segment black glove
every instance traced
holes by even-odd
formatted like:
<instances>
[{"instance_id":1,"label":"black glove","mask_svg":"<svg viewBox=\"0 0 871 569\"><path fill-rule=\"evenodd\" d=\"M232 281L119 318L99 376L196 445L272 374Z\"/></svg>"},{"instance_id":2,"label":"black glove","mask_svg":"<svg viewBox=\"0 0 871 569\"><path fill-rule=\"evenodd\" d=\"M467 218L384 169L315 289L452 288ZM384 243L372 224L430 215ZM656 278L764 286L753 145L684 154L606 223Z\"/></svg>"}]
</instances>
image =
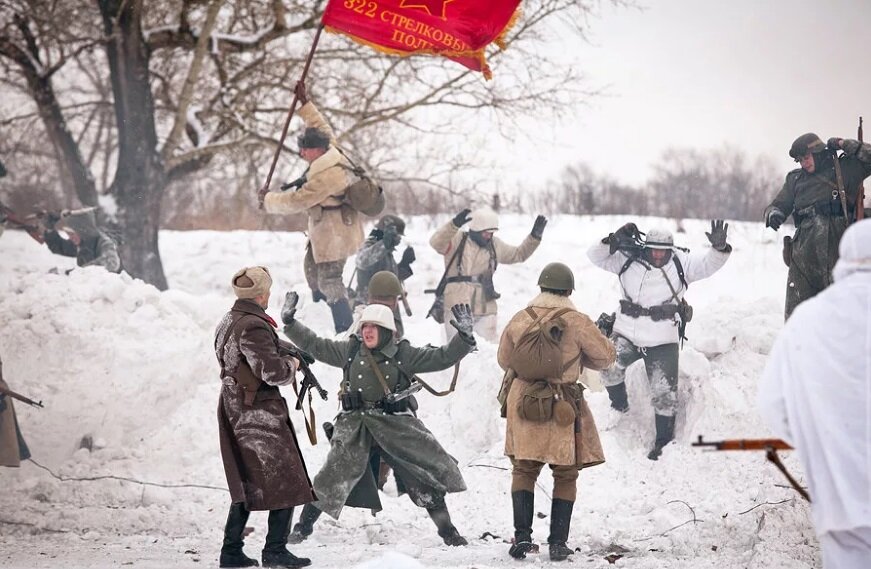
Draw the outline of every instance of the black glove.
<instances>
[{"instance_id":1,"label":"black glove","mask_svg":"<svg viewBox=\"0 0 871 569\"><path fill-rule=\"evenodd\" d=\"M609 244L609 250L610 254L614 254L619 248L626 246L639 244L641 233L634 223L626 223L619 229L602 240L602 244Z\"/></svg>"},{"instance_id":2,"label":"black glove","mask_svg":"<svg viewBox=\"0 0 871 569\"><path fill-rule=\"evenodd\" d=\"M299 297L297 293L293 291L286 293L285 301L280 313L282 322L287 326L291 325L294 321Z\"/></svg>"},{"instance_id":3,"label":"black glove","mask_svg":"<svg viewBox=\"0 0 871 569\"><path fill-rule=\"evenodd\" d=\"M613 327L616 319L616 313L601 313L597 320L595 324L600 331L606 336L610 337L613 331Z\"/></svg>"},{"instance_id":4,"label":"black glove","mask_svg":"<svg viewBox=\"0 0 871 569\"><path fill-rule=\"evenodd\" d=\"M468 208L465 208L456 214L452 221L453 225L458 228L463 227L461 226L470 221L471 217L469 215L472 209Z\"/></svg>"},{"instance_id":5,"label":"black glove","mask_svg":"<svg viewBox=\"0 0 871 569\"><path fill-rule=\"evenodd\" d=\"M401 239L401 237L397 232L394 226L388 225L383 231L382 239L381 240L386 250L393 251L399 243Z\"/></svg>"},{"instance_id":6,"label":"black glove","mask_svg":"<svg viewBox=\"0 0 871 569\"><path fill-rule=\"evenodd\" d=\"M383 236L383 232L382 230L377 228L373 228L370 232L369 236L368 237L373 240L378 241L382 240Z\"/></svg>"},{"instance_id":7,"label":"black glove","mask_svg":"<svg viewBox=\"0 0 871 569\"><path fill-rule=\"evenodd\" d=\"M729 247L727 240L728 223L724 223L724 220L711 220L711 233L706 232L705 234L713 247L715 249L719 251L726 251Z\"/></svg>"},{"instance_id":8,"label":"black glove","mask_svg":"<svg viewBox=\"0 0 871 569\"><path fill-rule=\"evenodd\" d=\"M535 220L531 232L531 236L538 240L542 240L543 232L548 221L544 216L538 215Z\"/></svg>"},{"instance_id":9,"label":"black glove","mask_svg":"<svg viewBox=\"0 0 871 569\"><path fill-rule=\"evenodd\" d=\"M412 247L408 246L403 253L399 265L409 266L416 260L416 256L414 251Z\"/></svg>"},{"instance_id":10,"label":"black glove","mask_svg":"<svg viewBox=\"0 0 871 569\"><path fill-rule=\"evenodd\" d=\"M777 208L771 208L766 217L766 227L770 227L776 231L786 219L784 213Z\"/></svg>"},{"instance_id":11,"label":"black glove","mask_svg":"<svg viewBox=\"0 0 871 569\"><path fill-rule=\"evenodd\" d=\"M828 139L827 144L828 149L834 152L842 149L842 138L833 137Z\"/></svg>"},{"instance_id":12,"label":"black glove","mask_svg":"<svg viewBox=\"0 0 871 569\"><path fill-rule=\"evenodd\" d=\"M473 338L474 320L470 305L466 303L462 304L458 304L451 307L453 318L449 323L456 328L461 335L468 338Z\"/></svg>"},{"instance_id":13,"label":"black glove","mask_svg":"<svg viewBox=\"0 0 871 569\"><path fill-rule=\"evenodd\" d=\"M303 80L299 80L295 86L294 91L301 105L305 105L308 101L307 90L305 84Z\"/></svg>"}]
</instances>

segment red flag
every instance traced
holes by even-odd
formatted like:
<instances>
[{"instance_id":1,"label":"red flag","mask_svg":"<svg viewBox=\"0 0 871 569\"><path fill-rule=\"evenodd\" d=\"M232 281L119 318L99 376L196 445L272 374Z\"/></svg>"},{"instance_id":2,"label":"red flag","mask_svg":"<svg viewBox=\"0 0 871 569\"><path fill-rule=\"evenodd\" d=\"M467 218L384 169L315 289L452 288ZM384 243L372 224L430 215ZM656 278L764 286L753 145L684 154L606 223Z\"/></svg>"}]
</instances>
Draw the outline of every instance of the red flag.
<instances>
[{"instance_id":1,"label":"red flag","mask_svg":"<svg viewBox=\"0 0 871 569\"><path fill-rule=\"evenodd\" d=\"M492 75L485 59L484 48L494 41L502 47L502 39L518 16L520 0L329 0L322 21L328 31L344 34L361 43L386 53L404 56L418 54L429 54L445 56L475 71L482 71L488 80Z\"/></svg>"}]
</instances>

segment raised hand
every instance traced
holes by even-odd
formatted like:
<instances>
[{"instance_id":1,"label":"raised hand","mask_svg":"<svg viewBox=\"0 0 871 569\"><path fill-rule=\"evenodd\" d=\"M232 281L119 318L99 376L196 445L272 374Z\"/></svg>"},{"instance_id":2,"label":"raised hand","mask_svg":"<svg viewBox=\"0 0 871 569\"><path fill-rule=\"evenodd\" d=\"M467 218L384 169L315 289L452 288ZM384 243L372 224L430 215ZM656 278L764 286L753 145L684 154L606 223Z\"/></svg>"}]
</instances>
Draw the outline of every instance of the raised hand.
<instances>
[{"instance_id":1,"label":"raised hand","mask_svg":"<svg viewBox=\"0 0 871 569\"><path fill-rule=\"evenodd\" d=\"M416 260L416 256L414 251L412 247L408 246L403 253L399 264L409 266Z\"/></svg>"},{"instance_id":2,"label":"raised hand","mask_svg":"<svg viewBox=\"0 0 871 569\"><path fill-rule=\"evenodd\" d=\"M307 93L304 81L300 79L295 86L294 91L301 105L305 105L308 101Z\"/></svg>"},{"instance_id":3,"label":"raised hand","mask_svg":"<svg viewBox=\"0 0 871 569\"><path fill-rule=\"evenodd\" d=\"M291 325L295 319L295 313L297 309L297 305L299 300L299 296L295 291L286 292L285 301L280 313L282 322L287 326Z\"/></svg>"},{"instance_id":4,"label":"raised hand","mask_svg":"<svg viewBox=\"0 0 871 569\"><path fill-rule=\"evenodd\" d=\"M471 210L470 208L465 208L456 214L452 221L453 225L458 228L462 227L466 223L471 220L470 214Z\"/></svg>"},{"instance_id":5,"label":"raised hand","mask_svg":"<svg viewBox=\"0 0 871 569\"><path fill-rule=\"evenodd\" d=\"M453 318L449 323L456 328L459 333L467 337L473 337L474 321L474 317L472 313L470 305L467 302L462 304L458 304L451 307Z\"/></svg>"},{"instance_id":6,"label":"raised hand","mask_svg":"<svg viewBox=\"0 0 871 569\"><path fill-rule=\"evenodd\" d=\"M724 223L724 220L711 220L711 232L706 232L705 234L715 250L722 251L726 250L728 246L727 239L728 223Z\"/></svg>"},{"instance_id":7,"label":"raised hand","mask_svg":"<svg viewBox=\"0 0 871 569\"><path fill-rule=\"evenodd\" d=\"M548 221L544 216L538 215L535 220L531 232L532 237L538 240L542 239L543 232Z\"/></svg>"}]
</instances>

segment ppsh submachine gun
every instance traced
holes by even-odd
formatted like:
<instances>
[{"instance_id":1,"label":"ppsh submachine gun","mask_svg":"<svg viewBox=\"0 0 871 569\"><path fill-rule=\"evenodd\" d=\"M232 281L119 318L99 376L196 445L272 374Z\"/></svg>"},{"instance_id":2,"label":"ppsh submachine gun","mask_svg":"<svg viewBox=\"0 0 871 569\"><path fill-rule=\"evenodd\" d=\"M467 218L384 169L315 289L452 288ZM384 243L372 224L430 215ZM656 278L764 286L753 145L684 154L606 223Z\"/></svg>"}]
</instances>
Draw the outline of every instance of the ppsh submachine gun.
<instances>
[{"instance_id":1,"label":"ppsh submachine gun","mask_svg":"<svg viewBox=\"0 0 871 569\"><path fill-rule=\"evenodd\" d=\"M316 422L314 411L312 407L312 389L316 391L323 401L328 399L327 391L322 387L310 367L316 361L312 355L287 341L279 340L279 352L282 357L294 357L299 363L298 369L303 375L303 379L298 389L295 380L292 387L297 396L295 410L303 410L303 405L306 395L308 395L308 415L303 412L307 433L311 444L317 445L317 435L315 427Z\"/></svg>"}]
</instances>

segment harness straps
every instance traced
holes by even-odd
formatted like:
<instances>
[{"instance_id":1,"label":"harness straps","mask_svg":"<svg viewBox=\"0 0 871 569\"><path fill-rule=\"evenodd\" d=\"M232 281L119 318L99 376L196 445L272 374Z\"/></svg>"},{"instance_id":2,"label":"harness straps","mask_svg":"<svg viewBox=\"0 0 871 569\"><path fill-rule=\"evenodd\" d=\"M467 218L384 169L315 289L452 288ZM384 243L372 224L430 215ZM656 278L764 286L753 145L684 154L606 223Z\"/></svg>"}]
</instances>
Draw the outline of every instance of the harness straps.
<instances>
[{"instance_id":1,"label":"harness straps","mask_svg":"<svg viewBox=\"0 0 871 569\"><path fill-rule=\"evenodd\" d=\"M454 391L457 383L460 367L459 363L455 364L454 369L454 374L450 385L448 389L443 391L437 391L421 378L414 374L410 374L396 362L394 361L394 365L409 379L409 383L418 382L427 391L433 395L440 397L448 395ZM392 392L387 384L386 380L380 367L372 355L371 351L366 352L365 357L377 378L384 392L385 396L389 396ZM387 357L388 361L393 361L392 358ZM359 350L359 341L356 348Z\"/></svg>"}]
</instances>

